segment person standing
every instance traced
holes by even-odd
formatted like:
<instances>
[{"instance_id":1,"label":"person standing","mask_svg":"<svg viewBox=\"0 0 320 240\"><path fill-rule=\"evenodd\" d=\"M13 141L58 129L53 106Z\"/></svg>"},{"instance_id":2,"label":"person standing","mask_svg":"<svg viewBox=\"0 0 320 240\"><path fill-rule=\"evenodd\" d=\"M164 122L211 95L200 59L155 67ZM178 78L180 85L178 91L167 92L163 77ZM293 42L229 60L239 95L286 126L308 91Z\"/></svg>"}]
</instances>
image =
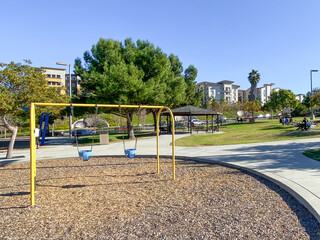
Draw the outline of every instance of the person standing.
<instances>
[{"instance_id":1,"label":"person standing","mask_svg":"<svg viewBox=\"0 0 320 240\"><path fill-rule=\"evenodd\" d=\"M39 149L39 144L40 130L37 126L35 129L36 146L36 148Z\"/></svg>"}]
</instances>

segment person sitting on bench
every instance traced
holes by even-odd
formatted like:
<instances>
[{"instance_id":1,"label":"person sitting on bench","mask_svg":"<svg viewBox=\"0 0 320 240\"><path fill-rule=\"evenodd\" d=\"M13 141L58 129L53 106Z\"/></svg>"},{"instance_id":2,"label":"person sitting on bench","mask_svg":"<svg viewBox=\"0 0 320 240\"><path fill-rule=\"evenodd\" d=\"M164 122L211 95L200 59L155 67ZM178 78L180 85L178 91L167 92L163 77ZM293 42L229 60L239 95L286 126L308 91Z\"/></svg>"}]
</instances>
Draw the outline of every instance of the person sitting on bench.
<instances>
[{"instance_id":1,"label":"person sitting on bench","mask_svg":"<svg viewBox=\"0 0 320 240\"><path fill-rule=\"evenodd\" d=\"M305 116L303 120L301 124L300 122L299 125L297 126L299 126L297 130L301 129L302 130L306 130L311 126L307 126L307 122L308 122ZM309 125L311 125L310 122Z\"/></svg>"}]
</instances>

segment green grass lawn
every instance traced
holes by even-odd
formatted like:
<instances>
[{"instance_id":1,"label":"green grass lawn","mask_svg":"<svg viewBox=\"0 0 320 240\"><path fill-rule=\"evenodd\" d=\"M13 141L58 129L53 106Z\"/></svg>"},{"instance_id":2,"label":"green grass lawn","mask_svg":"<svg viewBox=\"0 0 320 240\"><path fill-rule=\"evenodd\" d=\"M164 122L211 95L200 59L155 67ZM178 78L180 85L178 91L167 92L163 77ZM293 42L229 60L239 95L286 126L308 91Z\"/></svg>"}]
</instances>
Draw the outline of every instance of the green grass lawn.
<instances>
[{"instance_id":1,"label":"green grass lawn","mask_svg":"<svg viewBox=\"0 0 320 240\"><path fill-rule=\"evenodd\" d=\"M315 160L320 161L320 150L318 149L314 149L314 150L303 152L304 155Z\"/></svg>"},{"instance_id":2,"label":"green grass lawn","mask_svg":"<svg viewBox=\"0 0 320 240\"><path fill-rule=\"evenodd\" d=\"M285 126L279 123L279 120L266 120L264 121L258 121L252 124L250 123L239 123L225 124L220 130L221 134L204 134L194 135L186 137L176 140L176 146L200 146L223 145L249 143L264 142L286 140L290 140L306 138L313 138L320 137L320 127L307 131L296 131L297 127L291 126Z\"/></svg>"}]
</instances>

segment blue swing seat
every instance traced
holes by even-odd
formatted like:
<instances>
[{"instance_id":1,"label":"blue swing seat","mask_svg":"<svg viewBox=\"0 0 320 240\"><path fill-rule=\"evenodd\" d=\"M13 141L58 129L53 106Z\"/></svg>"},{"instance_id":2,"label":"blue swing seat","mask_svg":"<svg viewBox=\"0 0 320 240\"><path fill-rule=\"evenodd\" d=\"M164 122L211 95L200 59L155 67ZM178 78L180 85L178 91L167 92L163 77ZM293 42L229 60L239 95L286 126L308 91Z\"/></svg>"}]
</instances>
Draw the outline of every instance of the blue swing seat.
<instances>
[{"instance_id":1,"label":"blue swing seat","mask_svg":"<svg viewBox=\"0 0 320 240\"><path fill-rule=\"evenodd\" d=\"M125 151L125 155L126 154L128 158L134 158L136 153L136 149L126 149Z\"/></svg>"},{"instance_id":2,"label":"blue swing seat","mask_svg":"<svg viewBox=\"0 0 320 240\"><path fill-rule=\"evenodd\" d=\"M81 150L83 151L79 151L79 157L82 157L83 161L88 161L92 155L92 150Z\"/></svg>"}]
</instances>

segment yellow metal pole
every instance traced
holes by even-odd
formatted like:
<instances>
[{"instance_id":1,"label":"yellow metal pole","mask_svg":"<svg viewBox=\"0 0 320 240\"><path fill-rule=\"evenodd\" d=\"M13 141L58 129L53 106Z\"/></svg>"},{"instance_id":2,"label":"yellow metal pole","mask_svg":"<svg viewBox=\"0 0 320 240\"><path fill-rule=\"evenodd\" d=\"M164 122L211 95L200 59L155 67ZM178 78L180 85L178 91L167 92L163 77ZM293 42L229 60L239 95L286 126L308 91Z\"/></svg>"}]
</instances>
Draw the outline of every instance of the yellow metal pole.
<instances>
[{"instance_id":1,"label":"yellow metal pole","mask_svg":"<svg viewBox=\"0 0 320 240\"><path fill-rule=\"evenodd\" d=\"M160 171L160 165L159 150L159 122L161 111L164 109L162 108L160 109L159 110L157 116L156 122L156 126L157 142L157 172L159 175Z\"/></svg>"},{"instance_id":2,"label":"yellow metal pole","mask_svg":"<svg viewBox=\"0 0 320 240\"><path fill-rule=\"evenodd\" d=\"M166 107L167 111L170 113L172 125L171 124L172 138L172 175L174 181L175 179L175 123L174 116L172 112L169 108Z\"/></svg>"},{"instance_id":3,"label":"yellow metal pole","mask_svg":"<svg viewBox=\"0 0 320 240\"><path fill-rule=\"evenodd\" d=\"M36 165L35 140L35 104L33 103L31 103L30 112L30 196L31 206L34 206L35 204L35 196L36 174Z\"/></svg>"}]
</instances>

